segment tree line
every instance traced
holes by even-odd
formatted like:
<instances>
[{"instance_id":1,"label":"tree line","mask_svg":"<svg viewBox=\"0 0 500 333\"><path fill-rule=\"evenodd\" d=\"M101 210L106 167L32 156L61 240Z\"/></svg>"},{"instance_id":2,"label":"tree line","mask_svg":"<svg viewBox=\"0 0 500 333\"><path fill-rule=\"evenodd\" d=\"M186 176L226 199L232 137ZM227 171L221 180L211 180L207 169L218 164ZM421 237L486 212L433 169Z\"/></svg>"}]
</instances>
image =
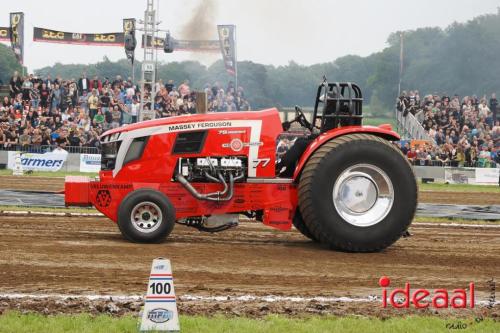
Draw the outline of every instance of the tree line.
<instances>
[{"instance_id":1,"label":"tree line","mask_svg":"<svg viewBox=\"0 0 500 333\"><path fill-rule=\"evenodd\" d=\"M454 23L443 29L428 27L403 32L404 40L404 53L402 89L407 90L418 89L421 95L428 93L470 95L474 94L481 95L500 91L500 11L495 14L482 15L464 23ZM348 55L329 62L307 66L291 61L286 66L276 66L260 64L249 61L238 62L239 83L243 88L253 108L261 108L273 106L286 107L295 105L312 106L318 84L325 74L330 81L355 81L363 90L365 102L371 105L370 111L377 116L391 111L398 92L400 48L400 30L391 34L387 40L387 46L382 50L365 57ZM196 61L160 63L157 70L158 77L164 80L173 80L178 84L186 79L190 80L191 86L196 89L203 89L206 83L220 82L225 83L234 79L225 72L223 62L218 61L207 67ZM102 61L91 65L77 64L64 65L59 63L36 70L35 74L43 76L48 74L77 79L84 70L89 77L96 75L112 78L118 74L125 78L131 76L131 65L126 59L111 61L105 57ZM0 45L0 78L6 83L13 69L20 69L12 53L7 47ZM135 76L140 77L140 63L136 61Z\"/></svg>"}]
</instances>

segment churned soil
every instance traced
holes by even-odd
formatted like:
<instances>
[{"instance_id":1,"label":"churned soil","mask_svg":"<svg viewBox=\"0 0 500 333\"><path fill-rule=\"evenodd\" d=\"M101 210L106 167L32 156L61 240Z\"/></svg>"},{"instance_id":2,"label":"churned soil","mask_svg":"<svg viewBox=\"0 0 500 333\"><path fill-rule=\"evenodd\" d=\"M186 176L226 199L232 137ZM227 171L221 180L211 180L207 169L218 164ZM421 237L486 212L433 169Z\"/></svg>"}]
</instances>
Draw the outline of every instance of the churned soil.
<instances>
[{"instance_id":1,"label":"churned soil","mask_svg":"<svg viewBox=\"0 0 500 333\"><path fill-rule=\"evenodd\" d=\"M500 277L500 228L475 226L453 226L414 223L410 229L412 236L401 239L388 249L378 253L361 254L337 252L326 249L308 240L297 231L281 232L253 222L243 222L236 228L221 233L209 234L178 225L166 241L159 244L135 244L124 240L113 222L103 217L17 216L0 215L0 312L7 309L38 311L44 313L73 312L109 313L118 314L137 312L141 304L141 300L103 300L45 298L11 298L5 294L141 295L145 293L152 260L157 257L169 258L172 262L176 293L179 298L178 306L182 313L245 315L258 316L272 313L295 314L364 314L382 317L401 314L400 310L382 309L380 301L364 302L341 302L306 300L271 302L260 299L244 301L233 299L243 295L263 296L334 297L361 298L380 297L382 292L377 282L381 276L389 276L392 282L390 288L403 287L405 282L411 282L411 288L444 289L466 288L471 281L476 284L476 301L485 300L491 295L487 280ZM222 301L191 300L187 295L210 296L226 296ZM474 312L499 317L498 305L492 310L477 306ZM456 315L470 314L472 310L461 310Z\"/></svg>"}]
</instances>

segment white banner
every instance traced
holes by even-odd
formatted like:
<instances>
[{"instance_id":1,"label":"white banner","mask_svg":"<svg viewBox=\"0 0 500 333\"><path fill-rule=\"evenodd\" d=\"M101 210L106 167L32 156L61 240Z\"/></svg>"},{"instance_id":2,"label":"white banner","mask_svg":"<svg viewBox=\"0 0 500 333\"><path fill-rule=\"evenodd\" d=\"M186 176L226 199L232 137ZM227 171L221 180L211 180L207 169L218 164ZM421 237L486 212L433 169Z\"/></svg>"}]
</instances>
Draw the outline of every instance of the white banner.
<instances>
[{"instance_id":1,"label":"white banner","mask_svg":"<svg viewBox=\"0 0 500 333\"><path fill-rule=\"evenodd\" d=\"M101 155L99 154L80 154L80 172L91 172L96 173L100 171L101 165Z\"/></svg>"},{"instance_id":2,"label":"white banner","mask_svg":"<svg viewBox=\"0 0 500 333\"><path fill-rule=\"evenodd\" d=\"M60 149L53 152L41 154L27 153L21 154L21 161L22 167L24 171L28 170L39 171L57 171L61 169L67 158L68 152L64 150ZM15 159L17 152L13 151L8 151L8 169L13 170L15 165Z\"/></svg>"},{"instance_id":3,"label":"white banner","mask_svg":"<svg viewBox=\"0 0 500 333\"><path fill-rule=\"evenodd\" d=\"M445 167L445 182L452 184L475 184L476 180L475 179L475 168L457 167Z\"/></svg>"},{"instance_id":4,"label":"white banner","mask_svg":"<svg viewBox=\"0 0 500 333\"><path fill-rule=\"evenodd\" d=\"M500 173L500 169L498 168L476 168L475 173L476 179L476 183L485 184L498 185L499 183Z\"/></svg>"}]
</instances>

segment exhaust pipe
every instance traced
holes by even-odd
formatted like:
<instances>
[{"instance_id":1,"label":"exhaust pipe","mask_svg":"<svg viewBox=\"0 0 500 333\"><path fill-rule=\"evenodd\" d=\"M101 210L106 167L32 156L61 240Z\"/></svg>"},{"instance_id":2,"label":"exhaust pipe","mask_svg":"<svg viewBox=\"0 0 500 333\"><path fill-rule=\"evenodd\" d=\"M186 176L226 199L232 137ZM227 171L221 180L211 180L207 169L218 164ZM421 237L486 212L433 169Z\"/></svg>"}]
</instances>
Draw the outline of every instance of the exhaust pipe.
<instances>
[{"instance_id":1,"label":"exhaust pipe","mask_svg":"<svg viewBox=\"0 0 500 333\"><path fill-rule=\"evenodd\" d=\"M221 201L230 201L233 196L233 190L235 181L243 178L243 174L239 175L234 178L232 174L230 174L229 179L229 186L222 175L218 172L219 180L214 177L206 177L224 185L224 190L205 194L199 193L191 184L187 179L180 174L175 175L176 180L180 182L187 191L194 197L199 200L212 201L220 202Z\"/></svg>"}]
</instances>

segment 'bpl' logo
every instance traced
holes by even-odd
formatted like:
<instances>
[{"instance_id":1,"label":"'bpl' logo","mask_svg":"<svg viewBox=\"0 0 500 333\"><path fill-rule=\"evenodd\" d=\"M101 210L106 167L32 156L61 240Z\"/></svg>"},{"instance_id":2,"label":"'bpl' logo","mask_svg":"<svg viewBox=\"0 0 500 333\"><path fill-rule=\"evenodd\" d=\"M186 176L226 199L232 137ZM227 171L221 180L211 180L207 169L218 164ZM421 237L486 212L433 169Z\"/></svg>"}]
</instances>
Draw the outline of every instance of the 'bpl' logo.
<instances>
[{"instance_id":1,"label":"'bpl' logo","mask_svg":"<svg viewBox=\"0 0 500 333\"><path fill-rule=\"evenodd\" d=\"M409 282L405 283L405 288L396 288L390 292L389 297L387 294L388 292L386 288L390 286L390 279L383 275L379 280L379 286L382 287L382 307L387 308L387 299L394 308L410 308L410 301L417 308L426 308L430 306L437 308L447 308L451 305L452 308L465 308L467 307L474 308L475 304L474 295L474 282L469 283L469 296L468 298L466 289L454 289L450 292L445 289L436 289L432 292L427 289L422 288L411 291ZM402 302L398 302L395 298L399 295L404 296L404 300ZM430 302L425 300L430 298Z\"/></svg>"}]
</instances>

